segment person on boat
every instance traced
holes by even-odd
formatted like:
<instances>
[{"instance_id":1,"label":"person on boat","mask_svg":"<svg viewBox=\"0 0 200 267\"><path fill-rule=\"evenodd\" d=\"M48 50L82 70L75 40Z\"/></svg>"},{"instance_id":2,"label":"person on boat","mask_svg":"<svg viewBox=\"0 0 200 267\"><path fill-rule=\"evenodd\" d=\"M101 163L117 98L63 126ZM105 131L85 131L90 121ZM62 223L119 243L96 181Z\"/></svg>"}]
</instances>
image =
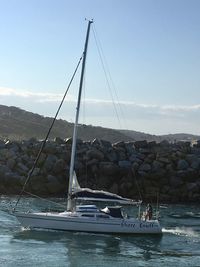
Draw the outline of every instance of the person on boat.
<instances>
[{"instance_id":1,"label":"person on boat","mask_svg":"<svg viewBox=\"0 0 200 267\"><path fill-rule=\"evenodd\" d=\"M145 220L151 220L152 218L153 213L153 209L151 205L152 204L148 204L146 208L146 211Z\"/></svg>"}]
</instances>

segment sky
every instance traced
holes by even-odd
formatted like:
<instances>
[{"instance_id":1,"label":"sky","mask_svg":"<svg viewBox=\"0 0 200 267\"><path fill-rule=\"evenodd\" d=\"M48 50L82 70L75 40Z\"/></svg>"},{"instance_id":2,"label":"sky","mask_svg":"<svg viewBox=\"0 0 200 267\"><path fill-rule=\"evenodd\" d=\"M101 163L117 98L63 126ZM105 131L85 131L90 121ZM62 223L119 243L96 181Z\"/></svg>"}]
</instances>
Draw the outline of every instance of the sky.
<instances>
[{"instance_id":1,"label":"sky","mask_svg":"<svg viewBox=\"0 0 200 267\"><path fill-rule=\"evenodd\" d=\"M162 134L183 133L200 134L200 22L200 1L195 0L33 0L0 0L0 105L16 106L26 110L46 116L54 116L80 57L83 51L87 26L85 18L94 20L90 34L82 101L80 123L88 124L117 129L129 129L158 135ZM71 122L74 121L80 74L80 69L73 82L61 111L58 117Z\"/></svg>"}]
</instances>

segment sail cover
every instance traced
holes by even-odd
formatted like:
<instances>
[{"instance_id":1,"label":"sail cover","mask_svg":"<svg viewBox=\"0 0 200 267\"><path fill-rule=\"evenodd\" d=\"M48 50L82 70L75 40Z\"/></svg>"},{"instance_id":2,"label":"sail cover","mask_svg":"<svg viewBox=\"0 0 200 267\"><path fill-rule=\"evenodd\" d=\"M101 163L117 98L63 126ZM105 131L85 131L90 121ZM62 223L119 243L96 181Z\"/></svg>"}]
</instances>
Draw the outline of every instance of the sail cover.
<instances>
[{"instance_id":1,"label":"sail cover","mask_svg":"<svg viewBox=\"0 0 200 267\"><path fill-rule=\"evenodd\" d=\"M87 188L81 188L78 182L77 177L75 172L74 170L72 186L72 190L71 199L77 199L87 201L87 200L94 201L114 202L122 204L140 204L143 202L141 201L137 201L119 196L119 195L104 191L100 190L94 190Z\"/></svg>"},{"instance_id":2,"label":"sail cover","mask_svg":"<svg viewBox=\"0 0 200 267\"><path fill-rule=\"evenodd\" d=\"M72 196L72 199L86 200L95 201L114 202L116 202L122 204L141 204L141 201L136 201L131 199L125 198L122 197L116 194L111 193L100 190L92 190L88 188L80 188L73 191L71 198Z\"/></svg>"}]
</instances>

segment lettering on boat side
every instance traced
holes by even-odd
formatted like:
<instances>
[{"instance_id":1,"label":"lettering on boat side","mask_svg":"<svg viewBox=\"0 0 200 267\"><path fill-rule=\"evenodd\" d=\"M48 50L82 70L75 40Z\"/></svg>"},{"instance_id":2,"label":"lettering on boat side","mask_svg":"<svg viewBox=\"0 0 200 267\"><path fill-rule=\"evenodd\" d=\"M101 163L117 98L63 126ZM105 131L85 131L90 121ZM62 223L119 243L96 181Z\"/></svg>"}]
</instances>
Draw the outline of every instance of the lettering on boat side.
<instances>
[{"instance_id":1,"label":"lettering on boat side","mask_svg":"<svg viewBox=\"0 0 200 267\"><path fill-rule=\"evenodd\" d=\"M135 223L129 223L125 221L122 221L121 226L122 227L134 228L135 227Z\"/></svg>"},{"instance_id":2,"label":"lettering on boat side","mask_svg":"<svg viewBox=\"0 0 200 267\"><path fill-rule=\"evenodd\" d=\"M153 228L154 227L154 223L140 223L140 228Z\"/></svg>"},{"instance_id":3,"label":"lettering on boat side","mask_svg":"<svg viewBox=\"0 0 200 267\"><path fill-rule=\"evenodd\" d=\"M139 223L137 226L140 228L151 228L158 227L156 224L152 223L141 222L143 223ZM135 228L136 226L136 224L135 223L131 223L124 221L121 222L121 227Z\"/></svg>"}]
</instances>

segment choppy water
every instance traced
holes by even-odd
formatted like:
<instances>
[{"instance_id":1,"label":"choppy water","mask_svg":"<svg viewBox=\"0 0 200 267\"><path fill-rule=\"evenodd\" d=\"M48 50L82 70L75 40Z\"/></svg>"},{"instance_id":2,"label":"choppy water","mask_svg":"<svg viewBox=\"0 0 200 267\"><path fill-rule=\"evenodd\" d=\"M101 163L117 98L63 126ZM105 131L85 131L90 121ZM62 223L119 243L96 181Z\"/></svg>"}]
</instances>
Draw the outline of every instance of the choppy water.
<instances>
[{"instance_id":1,"label":"choppy water","mask_svg":"<svg viewBox=\"0 0 200 267\"><path fill-rule=\"evenodd\" d=\"M15 199L2 196L0 199L0 266L10 267L15 266L67 266L74 267L78 266L82 267L89 266L111 266L115 267L122 266L157 266L179 266L183 267L185 266L200 267L200 205L166 205L161 208L161 223L164 228L164 232L162 237L150 236L123 236L82 233L71 233L58 231L26 230L22 228L14 217L8 213L11 204ZM25 198L21 202L20 206L28 206L36 210L44 207L42 202L37 200Z\"/></svg>"}]
</instances>

